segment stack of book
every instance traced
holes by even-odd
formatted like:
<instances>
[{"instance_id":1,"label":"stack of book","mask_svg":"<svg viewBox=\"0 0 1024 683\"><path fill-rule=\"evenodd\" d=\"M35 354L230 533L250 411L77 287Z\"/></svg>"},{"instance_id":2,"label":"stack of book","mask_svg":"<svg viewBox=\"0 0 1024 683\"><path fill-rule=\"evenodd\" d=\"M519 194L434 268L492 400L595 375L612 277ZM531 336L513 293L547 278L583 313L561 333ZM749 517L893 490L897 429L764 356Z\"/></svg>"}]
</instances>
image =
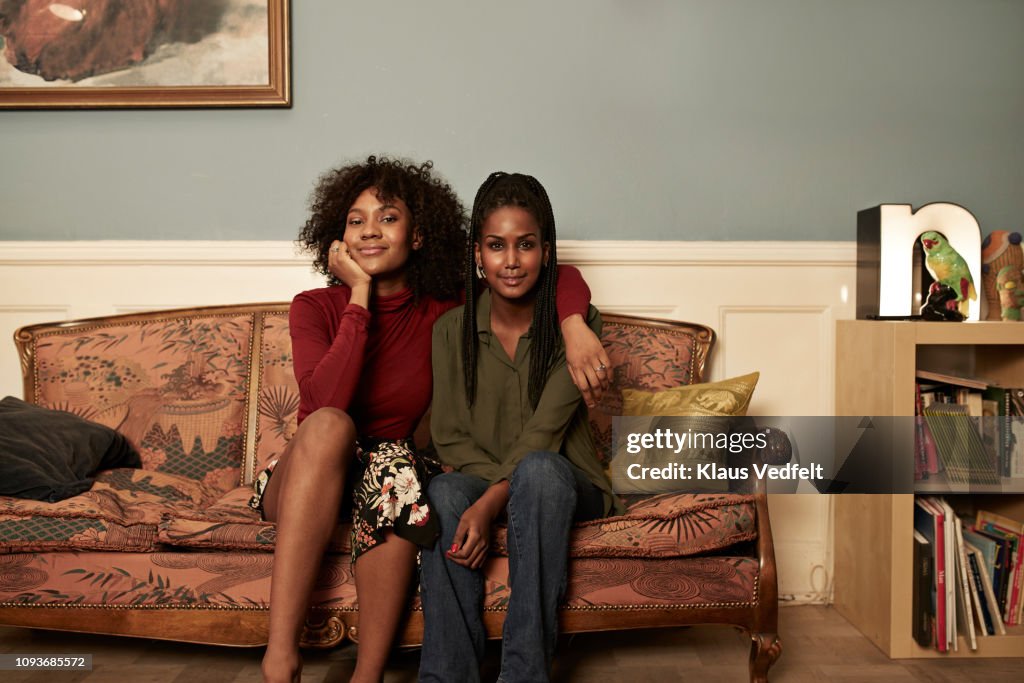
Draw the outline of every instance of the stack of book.
<instances>
[{"instance_id":1,"label":"stack of book","mask_svg":"<svg viewBox=\"0 0 1024 683\"><path fill-rule=\"evenodd\" d=\"M918 369L917 373L916 400L915 479L924 480L942 472L949 484L1001 484L1005 478L1024 479L1024 388L1005 388L980 379Z\"/></svg>"},{"instance_id":2,"label":"stack of book","mask_svg":"<svg viewBox=\"0 0 1024 683\"><path fill-rule=\"evenodd\" d=\"M913 636L922 647L933 647L941 652L958 649L958 635L963 635L970 649L977 649L978 637L1006 634L1005 626L1020 624L1024 618L1024 523L989 511L978 511L973 519L958 517L945 499L937 497L916 497L914 516L914 545Z\"/></svg>"}]
</instances>

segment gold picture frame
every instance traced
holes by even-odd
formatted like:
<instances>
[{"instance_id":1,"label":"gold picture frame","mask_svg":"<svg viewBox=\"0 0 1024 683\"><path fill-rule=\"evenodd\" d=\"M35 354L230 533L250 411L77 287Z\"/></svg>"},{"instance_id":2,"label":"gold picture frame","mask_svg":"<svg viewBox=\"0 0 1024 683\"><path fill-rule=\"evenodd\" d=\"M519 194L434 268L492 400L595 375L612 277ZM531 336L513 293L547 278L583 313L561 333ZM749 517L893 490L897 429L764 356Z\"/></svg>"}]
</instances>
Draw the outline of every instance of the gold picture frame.
<instances>
[{"instance_id":1,"label":"gold picture frame","mask_svg":"<svg viewBox=\"0 0 1024 683\"><path fill-rule=\"evenodd\" d=\"M103 54L107 70L78 79L91 82L106 79L103 85L75 85L74 78L62 80L52 74L21 73L5 55L12 52L6 42L0 52L0 65L6 69L7 79L0 78L0 109L154 108L245 107L291 107L290 52L290 0L221 0L218 7L262 24L260 19L253 20L254 11L265 5L268 24L266 33L267 77L264 83L226 83L191 85L151 83L124 86L119 83L150 77L154 73L168 73L174 68L187 70L198 59L207 60L201 66L215 77L250 65L261 71L262 52L250 50L254 40L262 43L262 30L255 39L251 33L243 36L247 42L234 40L237 36L227 34L228 40L208 40L208 45L244 44L249 62L236 61L228 48L208 48L199 56L198 48L181 42L155 47L151 44L130 46L132 63L119 70L109 70L109 51ZM40 0L29 0L24 6L7 2L7 7L23 7L35 1L48 22L44 30L56 24L60 30L66 29L59 21L78 22L83 29L96 14L88 14L89 0L67 0L45 4ZM224 31L221 16L211 16L210 0L181 0L181 14L188 17L192 24L185 27L193 38L200 34L192 10L200 8L208 25L217 20L217 31ZM37 70L41 61L37 56L43 51L38 44L32 46L34 63L21 52L15 55ZM54 84L27 86L12 82L11 74L19 81L52 79ZM176 49L191 49L187 59L175 68ZM174 11L175 3L154 4L154 12ZM110 36L111 31L94 30L89 35L82 30L77 38L87 35ZM156 17L162 31L172 22ZM34 25L26 38L31 39L40 33ZM204 45L205 36L195 40L194 45ZM0 13L0 31L4 28L5 19ZM218 58L227 68L218 71ZM230 24L233 31L240 22ZM57 18L45 15L47 10ZM0 2L0 12L6 3ZM71 67L81 67L81 61ZM40 10L34 9L36 18Z\"/></svg>"}]
</instances>

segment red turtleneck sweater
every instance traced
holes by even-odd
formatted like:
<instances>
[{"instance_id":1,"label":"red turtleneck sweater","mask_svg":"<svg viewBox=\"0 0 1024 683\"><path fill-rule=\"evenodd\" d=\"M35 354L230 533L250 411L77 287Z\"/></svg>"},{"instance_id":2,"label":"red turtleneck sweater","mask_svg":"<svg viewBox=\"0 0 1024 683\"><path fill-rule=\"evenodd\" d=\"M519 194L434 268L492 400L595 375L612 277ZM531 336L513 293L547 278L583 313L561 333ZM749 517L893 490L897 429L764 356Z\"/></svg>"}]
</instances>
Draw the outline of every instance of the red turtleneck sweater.
<instances>
[{"instance_id":1,"label":"red turtleneck sweater","mask_svg":"<svg viewBox=\"0 0 1024 683\"><path fill-rule=\"evenodd\" d=\"M370 310L349 302L350 288L342 285L305 291L295 297L290 308L290 328L295 372L300 391L299 423L318 408L330 406L344 410L352 417L360 435L391 439L409 437L429 405L432 393L431 340L433 324L444 312L462 303L458 301L438 301L425 296L414 306L411 289L386 297L372 297ZM578 270L570 266L559 266L557 301L560 320L578 312L586 318L590 301L590 291Z\"/></svg>"}]
</instances>

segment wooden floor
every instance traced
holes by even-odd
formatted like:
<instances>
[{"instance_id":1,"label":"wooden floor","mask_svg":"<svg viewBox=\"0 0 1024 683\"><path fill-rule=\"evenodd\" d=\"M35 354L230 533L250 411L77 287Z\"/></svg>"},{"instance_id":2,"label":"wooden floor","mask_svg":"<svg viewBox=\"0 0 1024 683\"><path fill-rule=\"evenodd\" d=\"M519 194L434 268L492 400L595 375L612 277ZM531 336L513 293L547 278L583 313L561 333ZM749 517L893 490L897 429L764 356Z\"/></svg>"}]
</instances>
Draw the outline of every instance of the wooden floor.
<instances>
[{"instance_id":1,"label":"wooden floor","mask_svg":"<svg viewBox=\"0 0 1024 683\"><path fill-rule=\"evenodd\" d=\"M825 681L832 683L859 681L962 683L969 681L989 683L1024 679L1024 659L890 661L832 609L825 607L789 607L779 610L784 653L770 673L774 682ZM739 632L728 628L696 627L686 629L575 635L561 639L553 681L696 681L700 683L747 681L748 640ZM24 654L93 654L93 672L0 672L3 683L57 681L108 681L204 683L208 682L259 681L260 650L187 645L157 641L67 634L0 627L0 652ZM354 664L354 647L348 646L331 651L305 652L304 681L347 681ZM386 683L415 682L419 651L396 652L385 679ZM485 681L497 678L498 649L489 650Z\"/></svg>"}]
</instances>

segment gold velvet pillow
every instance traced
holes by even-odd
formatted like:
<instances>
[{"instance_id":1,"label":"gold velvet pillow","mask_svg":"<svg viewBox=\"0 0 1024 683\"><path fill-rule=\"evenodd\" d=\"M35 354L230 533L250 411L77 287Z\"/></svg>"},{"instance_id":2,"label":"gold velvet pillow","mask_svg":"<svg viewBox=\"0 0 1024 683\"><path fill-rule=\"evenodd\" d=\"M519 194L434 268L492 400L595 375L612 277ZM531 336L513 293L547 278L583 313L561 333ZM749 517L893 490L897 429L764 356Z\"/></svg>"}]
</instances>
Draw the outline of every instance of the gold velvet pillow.
<instances>
[{"instance_id":1,"label":"gold velvet pillow","mask_svg":"<svg viewBox=\"0 0 1024 683\"><path fill-rule=\"evenodd\" d=\"M627 416L745 416L760 373L754 372L749 374L719 381L677 387L657 392L650 392L628 389L623 389L623 414Z\"/></svg>"},{"instance_id":2,"label":"gold velvet pillow","mask_svg":"<svg viewBox=\"0 0 1024 683\"><path fill-rule=\"evenodd\" d=\"M702 465L723 468L728 464L729 448L723 448L718 438L727 438L733 428L732 421L726 418L745 416L759 376L758 371L746 375L715 382L683 386L656 392L623 389L623 427L630 431L654 433L663 429L680 434L691 432L715 435L714 445L702 441L702 445L683 448L648 448L636 455L622 454L611 462L613 484L620 493L718 492L729 493L730 482L715 475L704 476L698 467ZM682 463L691 468L691 479L684 482L669 479L633 481L628 476L627 468L634 463L659 469L670 463ZM651 416L644 426L635 420L641 416Z\"/></svg>"}]
</instances>

